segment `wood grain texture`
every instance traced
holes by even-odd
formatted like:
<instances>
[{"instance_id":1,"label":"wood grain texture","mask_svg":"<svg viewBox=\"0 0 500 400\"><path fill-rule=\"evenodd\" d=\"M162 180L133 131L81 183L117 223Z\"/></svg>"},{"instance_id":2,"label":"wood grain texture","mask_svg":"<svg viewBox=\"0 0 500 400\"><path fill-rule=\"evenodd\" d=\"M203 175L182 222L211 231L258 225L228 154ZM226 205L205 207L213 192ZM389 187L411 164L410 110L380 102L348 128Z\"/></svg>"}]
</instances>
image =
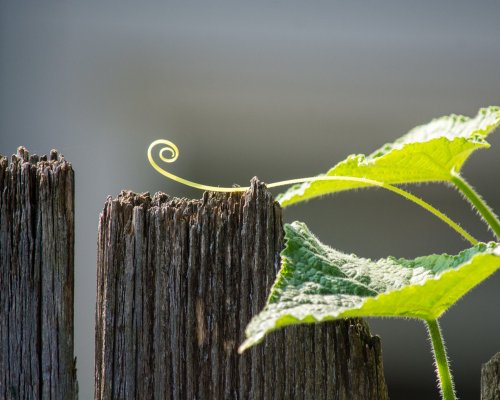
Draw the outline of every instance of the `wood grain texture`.
<instances>
[{"instance_id":1,"label":"wood grain texture","mask_svg":"<svg viewBox=\"0 0 500 400\"><path fill-rule=\"evenodd\" d=\"M282 210L262 183L254 178L248 191L242 194L225 194L205 193L200 201L172 198L160 192L152 196L124 191L116 199L108 198L100 218L98 240L98 272L96 326L96 380L95 399L294 399L379 400L388 398L383 372L380 339L371 336L365 322L358 319L307 326L296 326L274 332L264 342L241 355L237 355L237 346L243 342L245 328L251 317L261 310L279 267L279 254L283 247Z\"/></svg>"},{"instance_id":2,"label":"wood grain texture","mask_svg":"<svg viewBox=\"0 0 500 400\"><path fill-rule=\"evenodd\" d=\"M495 355L486 363L482 365L481 374L481 400L500 400L500 352Z\"/></svg>"},{"instance_id":3,"label":"wood grain texture","mask_svg":"<svg viewBox=\"0 0 500 400\"><path fill-rule=\"evenodd\" d=\"M74 173L70 163L53 150L48 157L30 156L26 149L19 147L17 155L13 155L9 163L6 157L0 156L0 385L0 399L75 399L77 395L76 369L73 350L74 248Z\"/></svg>"}]
</instances>

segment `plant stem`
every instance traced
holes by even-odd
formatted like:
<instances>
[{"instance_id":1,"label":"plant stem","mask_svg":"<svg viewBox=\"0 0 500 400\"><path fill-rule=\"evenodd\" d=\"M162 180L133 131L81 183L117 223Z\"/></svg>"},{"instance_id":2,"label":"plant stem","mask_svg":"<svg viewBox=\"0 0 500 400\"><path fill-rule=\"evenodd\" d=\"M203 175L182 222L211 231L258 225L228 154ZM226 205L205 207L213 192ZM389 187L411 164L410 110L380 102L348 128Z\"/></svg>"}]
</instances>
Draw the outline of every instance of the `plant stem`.
<instances>
[{"instance_id":1,"label":"plant stem","mask_svg":"<svg viewBox=\"0 0 500 400\"><path fill-rule=\"evenodd\" d=\"M397 187L383 183L383 184L379 186L400 195L422 207L427 211L439 218L458 233L465 239L473 245L477 244L479 242L477 240L455 222L443 213L438 210L422 199L416 196Z\"/></svg>"},{"instance_id":2,"label":"plant stem","mask_svg":"<svg viewBox=\"0 0 500 400\"><path fill-rule=\"evenodd\" d=\"M440 327L437 319L426 321L429 334L432 344L435 361L437 368L438 376L442 398L444 400L456 400L456 396L454 390L454 386L450 370L443 339Z\"/></svg>"},{"instance_id":3,"label":"plant stem","mask_svg":"<svg viewBox=\"0 0 500 400\"><path fill-rule=\"evenodd\" d=\"M336 181L357 182L372 186L379 187L393 192L415 203L440 219L473 245L478 243L477 239L476 239L451 219L422 199L404 190L389 184L365 178L344 176L320 176L316 177L313 177L294 179L272 183L267 185L268 188L289 185L306 182L325 181Z\"/></svg>"},{"instance_id":4,"label":"plant stem","mask_svg":"<svg viewBox=\"0 0 500 400\"><path fill-rule=\"evenodd\" d=\"M360 177L342 176L318 176L314 177L310 177L286 180L267 184L267 188L272 188L307 182L326 181L332 181L355 182L370 186L377 186L393 192L419 205L429 212L443 221L473 245L477 244L478 241L466 231L444 214L423 200L399 188L386 183ZM218 192L242 192L248 190L250 187L219 187L201 184L177 176L167 171L157 164L153 156L153 151L156 146L161 145L162 147L159 153L159 157L163 162L170 163L176 161L179 155L179 150L173 142L164 139L160 139L151 143L148 149L147 154L149 162L156 171L172 180L197 189ZM165 156L163 152L168 152L170 156Z\"/></svg>"},{"instance_id":5,"label":"plant stem","mask_svg":"<svg viewBox=\"0 0 500 400\"><path fill-rule=\"evenodd\" d=\"M474 189L474 188L467 183L458 173L454 172L453 171L451 180L453 183L462 193L475 209L476 209L486 222L494 233L498 240L500 238L500 222L498 218L492 210Z\"/></svg>"}]
</instances>

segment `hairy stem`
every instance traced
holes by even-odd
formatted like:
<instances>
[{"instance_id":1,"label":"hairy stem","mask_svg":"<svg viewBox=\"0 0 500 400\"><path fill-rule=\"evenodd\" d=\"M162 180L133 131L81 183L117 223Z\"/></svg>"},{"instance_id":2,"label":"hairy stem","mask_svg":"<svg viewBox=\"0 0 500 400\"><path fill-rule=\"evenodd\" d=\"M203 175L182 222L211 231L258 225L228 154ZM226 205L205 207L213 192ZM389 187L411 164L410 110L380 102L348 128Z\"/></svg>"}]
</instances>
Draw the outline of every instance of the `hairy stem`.
<instances>
[{"instance_id":1,"label":"hairy stem","mask_svg":"<svg viewBox=\"0 0 500 400\"><path fill-rule=\"evenodd\" d=\"M437 319L432 320L427 320L426 322L433 349L433 354L437 368L438 376L442 398L444 400L456 400L453 381L450 370L445 347L440 327Z\"/></svg>"},{"instance_id":2,"label":"hairy stem","mask_svg":"<svg viewBox=\"0 0 500 400\"><path fill-rule=\"evenodd\" d=\"M498 240L500 238L500 222L498 218L487 204L474 189L474 188L467 183L465 179L455 172L453 172L451 180L454 185L459 189L469 202L479 213L494 233Z\"/></svg>"},{"instance_id":3,"label":"hairy stem","mask_svg":"<svg viewBox=\"0 0 500 400\"><path fill-rule=\"evenodd\" d=\"M478 243L477 239L476 239L456 223L443 213L431 205L420 198L404 190L389 184L365 178L341 176L317 176L319 177L301 178L278 182L267 185L269 188L306 182L318 181L322 180L329 181L349 181L363 183L370 186L380 187L395 193L415 203L443 221L473 245Z\"/></svg>"}]
</instances>

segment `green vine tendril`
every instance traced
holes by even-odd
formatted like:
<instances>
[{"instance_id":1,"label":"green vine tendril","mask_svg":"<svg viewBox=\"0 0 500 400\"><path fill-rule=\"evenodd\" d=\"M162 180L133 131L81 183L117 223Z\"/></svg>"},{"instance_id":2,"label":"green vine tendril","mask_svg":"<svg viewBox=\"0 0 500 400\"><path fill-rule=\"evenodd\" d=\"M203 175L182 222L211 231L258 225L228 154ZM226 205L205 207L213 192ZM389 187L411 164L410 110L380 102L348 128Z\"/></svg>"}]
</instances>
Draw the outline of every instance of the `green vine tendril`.
<instances>
[{"instance_id":1,"label":"green vine tendril","mask_svg":"<svg viewBox=\"0 0 500 400\"><path fill-rule=\"evenodd\" d=\"M316 176L286 180L272 183L265 185L269 188L273 188L308 182L319 181L341 181L362 183L371 186L383 188L399 195L415 203L440 219L473 245L479 243L476 239L456 223L443 213L432 206L420 198L410 193L392 185L382 182L364 178L348 176ZM170 179L183 184L187 186L206 191L221 192L243 192L249 189L249 187L222 187L206 185L194 182L177 176L163 169L155 160L153 156L153 150L160 145L162 146L158 152L158 156L160 160L166 163L172 163L176 161L179 156L179 148L172 142L165 139L159 139L152 142L147 151L147 156L151 165L157 172ZM165 153L170 153L169 157L165 156Z\"/></svg>"}]
</instances>

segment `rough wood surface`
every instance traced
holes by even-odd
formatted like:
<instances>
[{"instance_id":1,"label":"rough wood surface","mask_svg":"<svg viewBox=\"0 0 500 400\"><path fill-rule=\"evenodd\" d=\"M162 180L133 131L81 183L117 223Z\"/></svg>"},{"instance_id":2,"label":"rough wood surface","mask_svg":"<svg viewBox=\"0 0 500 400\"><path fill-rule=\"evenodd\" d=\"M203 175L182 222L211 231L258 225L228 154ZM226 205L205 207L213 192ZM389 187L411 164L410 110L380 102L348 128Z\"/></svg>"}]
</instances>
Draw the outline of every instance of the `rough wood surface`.
<instances>
[{"instance_id":1,"label":"rough wood surface","mask_svg":"<svg viewBox=\"0 0 500 400\"><path fill-rule=\"evenodd\" d=\"M483 364L481 371L481 400L500 400L500 351L487 362L488 363Z\"/></svg>"},{"instance_id":2,"label":"rough wood surface","mask_svg":"<svg viewBox=\"0 0 500 400\"><path fill-rule=\"evenodd\" d=\"M77 392L76 373L73 349L74 231L74 175L71 165L53 149L49 157L30 156L24 148L19 148L17 155L13 155L10 162L0 155L0 389L0 399L75 399Z\"/></svg>"},{"instance_id":3,"label":"rough wood surface","mask_svg":"<svg viewBox=\"0 0 500 400\"><path fill-rule=\"evenodd\" d=\"M371 335L364 321L357 319L311 326L299 326L274 332L265 342L239 356L236 349L244 338L244 330L252 315L261 310L279 267L279 253L283 246L281 210L263 184L253 179L250 190L242 194L223 194L205 193L201 201L171 198L164 194L149 195L123 192L115 199L108 198L100 218L98 241L98 271L96 329L96 378L95 399L332 399L353 400L388 399L383 373L380 339Z\"/></svg>"}]
</instances>

